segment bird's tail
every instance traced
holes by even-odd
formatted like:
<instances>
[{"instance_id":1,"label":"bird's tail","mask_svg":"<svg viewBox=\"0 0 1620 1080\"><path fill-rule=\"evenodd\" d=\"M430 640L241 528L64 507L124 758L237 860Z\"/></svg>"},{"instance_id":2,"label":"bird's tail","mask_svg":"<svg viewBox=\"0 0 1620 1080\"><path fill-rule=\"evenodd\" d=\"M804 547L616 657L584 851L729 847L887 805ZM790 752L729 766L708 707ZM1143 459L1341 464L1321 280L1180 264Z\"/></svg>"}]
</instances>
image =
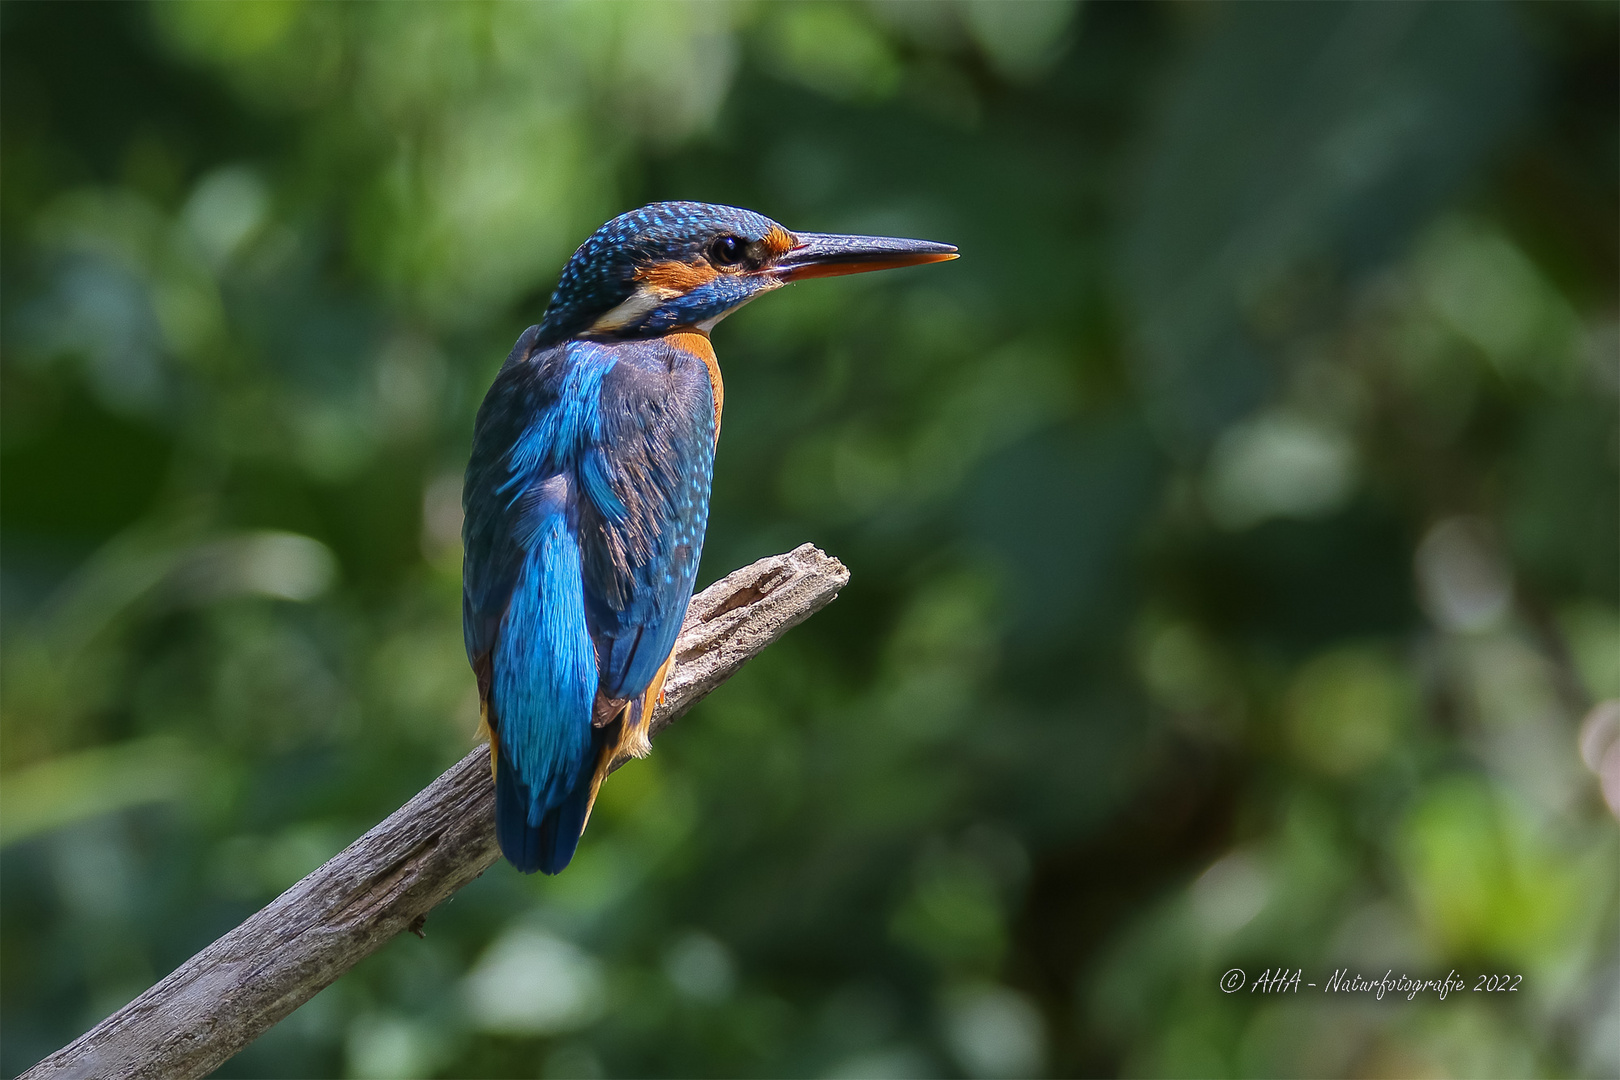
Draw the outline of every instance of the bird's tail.
<instances>
[{"instance_id":1,"label":"bird's tail","mask_svg":"<svg viewBox=\"0 0 1620 1080\"><path fill-rule=\"evenodd\" d=\"M516 868L525 873L541 872L553 875L562 871L571 861L585 827L593 800L596 769L589 766L580 770L575 784L562 801L545 812L537 824L530 824L530 811L534 801L527 787L508 765L496 739L491 745L495 756L496 836L503 854ZM590 762L594 765L607 753L616 741L616 723L606 728L593 730Z\"/></svg>"},{"instance_id":2,"label":"bird's tail","mask_svg":"<svg viewBox=\"0 0 1620 1080\"><path fill-rule=\"evenodd\" d=\"M494 756L497 838L506 857L521 871L559 873L572 858L589 811L592 775L603 751L602 734L593 728L591 707L598 680L595 655L584 613L579 549L569 508L573 498L566 476L553 476L524 495L533 527L530 544L502 622L492 659L491 692L486 704Z\"/></svg>"}]
</instances>

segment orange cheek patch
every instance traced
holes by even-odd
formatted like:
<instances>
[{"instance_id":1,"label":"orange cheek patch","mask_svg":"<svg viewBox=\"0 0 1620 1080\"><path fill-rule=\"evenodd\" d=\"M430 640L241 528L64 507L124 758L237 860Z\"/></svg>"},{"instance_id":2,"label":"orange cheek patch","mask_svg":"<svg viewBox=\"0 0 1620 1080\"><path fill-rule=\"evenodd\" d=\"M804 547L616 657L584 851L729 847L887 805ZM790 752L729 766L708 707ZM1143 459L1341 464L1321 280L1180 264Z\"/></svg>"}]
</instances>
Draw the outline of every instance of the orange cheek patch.
<instances>
[{"instance_id":1,"label":"orange cheek patch","mask_svg":"<svg viewBox=\"0 0 1620 1080\"><path fill-rule=\"evenodd\" d=\"M686 294L713 280L718 275L713 268L705 264L696 264L674 261L666 261L636 270L636 278L652 289L660 291L669 296Z\"/></svg>"},{"instance_id":2,"label":"orange cheek patch","mask_svg":"<svg viewBox=\"0 0 1620 1080\"><path fill-rule=\"evenodd\" d=\"M781 256L794 246L795 240L793 236L780 227L773 227L765 236L762 241L771 257Z\"/></svg>"}]
</instances>

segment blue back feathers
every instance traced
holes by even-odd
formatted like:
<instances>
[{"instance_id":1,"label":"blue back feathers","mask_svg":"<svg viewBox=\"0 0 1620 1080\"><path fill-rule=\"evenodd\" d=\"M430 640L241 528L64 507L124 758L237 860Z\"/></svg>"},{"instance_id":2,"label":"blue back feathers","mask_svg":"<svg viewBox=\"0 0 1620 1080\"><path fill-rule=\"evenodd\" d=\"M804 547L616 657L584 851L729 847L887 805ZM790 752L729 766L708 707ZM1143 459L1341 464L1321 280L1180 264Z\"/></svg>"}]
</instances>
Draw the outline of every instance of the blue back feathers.
<instances>
[{"instance_id":1,"label":"blue back feathers","mask_svg":"<svg viewBox=\"0 0 1620 1080\"><path fill-rule=\"evenodd\" d=\"M485 694L496 764L497 832L503 851L519 869L558 872L570 860L589 809L593 776L615 744L612 726L595 727L598 699L611 705L641 695L673 649L695 578L705 530L715 435L711 387L704 361L663 338L607 343L572 341L543 348L538 327L521 337L480 409L464 495L464 629L467 651Z\"/></svg>"}]
</instances>

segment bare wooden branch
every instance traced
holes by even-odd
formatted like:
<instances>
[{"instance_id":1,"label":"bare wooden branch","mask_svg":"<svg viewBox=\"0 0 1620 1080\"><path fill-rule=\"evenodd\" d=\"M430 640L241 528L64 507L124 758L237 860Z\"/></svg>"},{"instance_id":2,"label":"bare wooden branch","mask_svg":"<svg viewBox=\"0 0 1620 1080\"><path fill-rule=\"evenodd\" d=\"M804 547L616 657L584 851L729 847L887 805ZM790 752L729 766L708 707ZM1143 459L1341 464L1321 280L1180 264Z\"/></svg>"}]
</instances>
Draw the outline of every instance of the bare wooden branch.
<instances>
[{"instance_id":1,"label":"bare wooden branch","mask_svg":"<svg viewBox=\"0 0 1620 1080\"><path fill-rule=\"evenodd\" d=\"M24 1080L79 1078L194 1078L208 1073L404 929L419 929L432 908L485 871L499 856L493 832L493 795L486 747L479 746L375 828L95 1028L23 1073ZM692 599L662 703L650 721L654 736L739 669L745 662L835 598L849 577L846 567L809 544L736 571Z\"/></svg>"}]
</instances>

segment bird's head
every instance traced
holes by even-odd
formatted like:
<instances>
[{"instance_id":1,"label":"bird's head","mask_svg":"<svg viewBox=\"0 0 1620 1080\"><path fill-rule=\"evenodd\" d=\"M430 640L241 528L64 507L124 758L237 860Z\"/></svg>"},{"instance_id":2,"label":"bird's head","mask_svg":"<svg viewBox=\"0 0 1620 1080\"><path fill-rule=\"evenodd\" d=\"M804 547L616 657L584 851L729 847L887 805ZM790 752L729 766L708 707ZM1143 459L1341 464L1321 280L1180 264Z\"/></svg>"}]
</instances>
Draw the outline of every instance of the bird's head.
<instances>
[{"instance_id":1,"label":"bird's head","mask_svg":"<svg viewBox=\"0 0 1620 1080\"><path fill-rule=\"evenodd\" d=\"M541 345L573 337L616 339L651 336L686 326L707 331L720 319L757 296L799 279L861 272L953 259L957 250L950 245L907 239L791 232L766 217L744 209L693 202L658 202L619 216L604 224L576 251L564 269L541 325Z\"/></svg>"}]
</instances>

